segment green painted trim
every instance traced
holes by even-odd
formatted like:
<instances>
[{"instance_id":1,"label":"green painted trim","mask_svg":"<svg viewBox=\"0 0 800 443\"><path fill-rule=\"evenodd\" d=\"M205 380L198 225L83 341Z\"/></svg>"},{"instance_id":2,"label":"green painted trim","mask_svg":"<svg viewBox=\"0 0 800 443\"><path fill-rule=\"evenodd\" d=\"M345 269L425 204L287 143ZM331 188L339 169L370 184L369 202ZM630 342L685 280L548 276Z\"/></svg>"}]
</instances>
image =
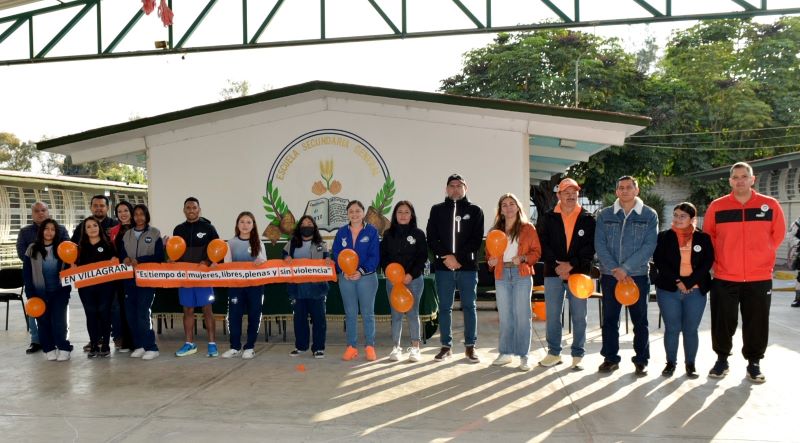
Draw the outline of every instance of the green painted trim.
<instances>
[{"instance_id":1,"label":"green painted trim","mask_svg":"<svg viewBox=\"0 0 800 443\"><path fill-rule=\"evenodd\" d=\"M95 6L95 2L89 2L61 29L35 57L38 58L43 58L74 28L89 11L93 7Z\"/></svg>"},{"instance_id":2,"label":"green painted trim","mask_svg":"<svg viewBox=\"0 0 800 443\"><path fill-rule=\"evenodd\" d=\"M400 31L388 16L376 2L375 0L368 0L369 4L370 3L380 16L387 24L392 30L396 34L400 34Z\"/></svg>"},{"instance_id":3,"label":"green painted trim","mask_svg":"<svg viewBox=\"0 0 800 443\"><path fill-rule=\"evenodd\" d=\"M541 0L543 4L544 4L552 11L562 19L566 23L570 23L574 20L567 15L559 8L553 3L549 0ZM577 5L577 0L576 1L576 7Z\"/></svg>"},{"instance_id":4,"label":"green painted trim","mask_svg":"<svg viewBox=\"0 0 800 443\"><path fill-rule=\"evenodd\" d=\"M478 19L469 9L466 5L465 5L459 0L452 0L465 15L474 23L476 27L482 29L486 27Z\"/></svg>"},{"instance_id":5,"label":"green painted trim","mask_svg":"<svg viewBox=\"0 0 800 443\"><path fill-rule=\"evenodd\" d=\"M319 90L369 96L380 97L483 109L515 112L639 126L649 126L651 118L612 112L560 107L531 103L503 100L468 97L435 93L320 81L313 81L251 95L185 109L155 116L89 130L84 132L51 139L37 143L38 149L42 150L132 130L239 107Z\"/></svg>"},{"instance_id":6,"label":"green painted trim","mask_svg":"<svg viewBox=\"0 0 800 443\"><path fill-rule=\"evenodd\" d=\"M138 22L144 15L142 8L138 8L135 14L112 41L103 53L109 54L113 52L121 41L126 37L131 30Z\"/></svg>"},{"instance_id":7,"label":"green painted trim","mask_svg":"<svg viewBox=\"0 0 800 443\"><path fill-rule=\"evenodd\" d=\"M20 18L15 22L1 34L0 35L0 43L1 43L5 40L18 29L21 25L25 23L26 19L24 18Z\"/></svg>"},{"instance_id":8,"label":"green painted trim","mask_svg":"<svg viewBox=\"0 0 800 443\"><path fill-rule=\"evenodd\" d=\"M269 13L265 19L256 31L252 38L250 40L249 44L252 45L256 44L261 35L274 17L282 5L284 0L278 0Z\"/></svg>"},{"instance_id":9,"label":"green painted trim","mask_svg":"<svg viewBox=\"0 0 800 443\"><path fill-rule=\"evenodd\" d=\"M189 39L196 29L202 22L206 17L210 11L216 4L217 0L209 0L204 8L195 19L181 38L174 47L177 48L182 48L183 44Z\"/></svg>"},{"instance_id":10,"label":"green painted trim","mask_svg":"<svg viewBox=\"0 0 800 443\"><path fill-rule=\"evenodd\" d=\"M747 11L753 11L758 9L758 8L747 1L745 0L730 0L745 9Z\"/></svg>"},{"instance_id":11,"label":"green painted trim","mask_svg":"<svg viewBox=\"0 0 800 443\"><path fill-rule=\"evenodd\" d=\"M655 17L660 17L664 15L654 7L648 3L647 2L646 0L634 0L635 4L636 3Z\"/></svg>"}]
</instances>

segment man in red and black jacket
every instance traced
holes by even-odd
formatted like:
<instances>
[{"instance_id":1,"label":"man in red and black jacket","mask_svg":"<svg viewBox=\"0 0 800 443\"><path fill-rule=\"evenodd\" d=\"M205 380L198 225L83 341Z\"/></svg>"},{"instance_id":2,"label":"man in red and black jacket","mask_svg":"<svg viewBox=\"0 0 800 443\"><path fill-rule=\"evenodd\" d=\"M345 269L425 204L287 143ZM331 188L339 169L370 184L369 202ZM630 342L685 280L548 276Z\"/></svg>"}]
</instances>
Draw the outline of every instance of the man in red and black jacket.
<instances>
[{"instance_id":1,"label":"man in red and black jacket","mask_svg":"<svg viewBox=\"0 0 800 443\"><path fill-rule=\"evenodd\" d=\"M748 360L747 375L751 381L762 384L765 380L759 365L767 347L772 286L772 275L777 249L783 240L786 228L783 210L777 200L759 193L752 189L755 179L752 168L748 163L740 162L732 166L729 180L732 190L731 194L716 199L709 206L704 219L703 230L711 236L715 252L714 273L710 294L712 345L718 356L717 362L709 373L709 377L722 378L729 372L727 359L732 349L732 339L737 327L739 308L742 316L743 356Z\"/></svg>"}]
</instances>

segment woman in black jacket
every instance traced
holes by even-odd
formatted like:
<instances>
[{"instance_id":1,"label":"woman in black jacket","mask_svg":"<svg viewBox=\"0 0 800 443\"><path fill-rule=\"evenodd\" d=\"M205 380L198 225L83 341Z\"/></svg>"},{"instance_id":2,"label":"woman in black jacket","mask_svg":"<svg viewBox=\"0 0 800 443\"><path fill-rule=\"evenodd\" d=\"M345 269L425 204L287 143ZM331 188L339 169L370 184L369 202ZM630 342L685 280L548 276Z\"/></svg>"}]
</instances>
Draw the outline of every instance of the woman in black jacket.
<instances>
[{"instance_id":1,"label":"woman in black jacket","mask_svg":"<svg viewBox=\"0 0 800 443\"><path fill-rule=\"evenodd\" d=\"M424 289L423 270L428 257L425 233L417 227L417 221L413 205L409 202L404 200L397 203L392 214L391 226L384 234L380 244L381 266L385 273L387 266L392 263L399 263L405 271L403 282L413 294L414 302L412 309L404 314L397 311L391 306L392 318L392 328L393 350L388 358L392 361L398 361L402 355L401 338L403 315L407 315L412 345L409 349L409 361L416 362L420 360L420 336L419 303ZM393 285L387 278L386 283L387 296L391 296Z\"/></svg>"},{"instance_id":2,"label":"woman in black jacket","mask_svg":"<svg viewBox=\"0 0 800 443\"><path fill-rule=\"evenodd\" d=\"M674 206L672 228L661 232L658 237L654 260L658 275L654 283L657 290L657 299L664 321L665 329L664 344L667 357L667 364L661 375L668 377L673 375L676 367L679 335L683 333L683 346L687 377L696 378L695 358L698 350L698 329L706 304L706 296L711 282L710 271L714 261L714 252L710 236L696 228L697 209L692 203L684 202Z\"/></svg>"}]
</instances>

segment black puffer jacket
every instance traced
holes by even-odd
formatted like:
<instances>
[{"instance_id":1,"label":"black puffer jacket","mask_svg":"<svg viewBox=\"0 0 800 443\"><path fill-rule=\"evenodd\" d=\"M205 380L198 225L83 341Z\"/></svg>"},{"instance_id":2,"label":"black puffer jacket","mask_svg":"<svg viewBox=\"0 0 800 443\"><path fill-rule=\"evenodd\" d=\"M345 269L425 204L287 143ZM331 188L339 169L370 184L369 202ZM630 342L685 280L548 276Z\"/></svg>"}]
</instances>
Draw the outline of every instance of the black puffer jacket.
<instances>
[{"instance_id":1,"label":"black puffer jacket","mask_svg":"<svg viewBox=\"0 0 800 443\"><path fill-rule=\"evenodd\" d=\"M186 250L183 256L177 261L195 263L208 262L207 247L212 240L220 237L210 221L200 216L198 221L191 223L187 221L175 227L173 235L182 237L186 243Z\"/></svg>"},{"instance_id":2,"label":"black puffer jacket","mask_svg":"<svg viewBox=\"0 0 800 443\"><path fill-rule=\"evenodd\" d=\"M478 251L482 243L484 226L484 214L480 207L471 203L466 196L462 199L457 201L446 198L444 202L434 205L431 209L426 231L428 245L435 257L434 270L448 271L447 267L443 263L443 257L450 254L454 255L465 271L478 271Z\"/></svg>"},{"instance_id":3,"label":"black puffer jacket","mask_svg":"<svg viewBox=\"0 0 800 443\"><path fill-rule=\"evenodd\" d=\"M407 225L399 225L390 229L385 232L380 244L381 262L381 268L385 270L386 266L392 263L398 263L403 266L405 272L415 278L419 277L422 273L428 257L426 239L424 232L418 228Z\"/></svg>"}]
</instances>

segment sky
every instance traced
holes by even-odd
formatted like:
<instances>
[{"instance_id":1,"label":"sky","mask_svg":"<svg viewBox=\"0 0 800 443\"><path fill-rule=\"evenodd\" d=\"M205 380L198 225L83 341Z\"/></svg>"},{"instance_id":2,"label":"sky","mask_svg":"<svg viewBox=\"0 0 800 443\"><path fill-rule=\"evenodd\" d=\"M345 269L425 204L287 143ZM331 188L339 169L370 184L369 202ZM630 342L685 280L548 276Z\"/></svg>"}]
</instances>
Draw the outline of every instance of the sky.
<instances>
[{"instance_id":1,"label":"sky","mask_svg":"<svg viewBox=\"0 0 800 443\"><path fill-rule=\"evenodd\" d=\"M490 43L495 35L477 34L447 37L231 51L7 66L0 66L0 132L11 132L23 140L35 141L79 132L99 127L218 101L228 80L249 82L251 93L317 80L435 92L441 80L460 72L463 53ZM313 11L320 2L314 0L294 0L285 3L261 40L314 37L319 28L317 15ZM328 37L350 33L386 32L385 25L365 1L366 9L352 1L342 8L343 0L328 0L326 19ZM242 2L220 2L187 45L194 46L228 43L241 38L240 10L225 10L221 5L228 6ZM673 22L664 24L585 28L580 30L620 39L627 50L633 51L642 46L645 36L653 35L662 47L674 30L692 26L694 22ZM428 0L425 11L418 7L409 12L409 31L432 29L438 26L465 27L470 23L449 1ZM164 29L155 13L143 18L120 48L124 50L149 49L154 41L167 39ZM103 15L109 18L103 28L107 35L115 32L132 15L131 3L140 4L139 0L117 0L103 3ZM499 25L534 20L548 11L519 9L533 1L504 0L519 5L518 9L495 7L492 23ZM60 55L93 45L94 24L89 20L61 42L51 54ZM604 8L584 6L582 18L610 18L609 13L641 15L631 0L603 0ZM27 32L17 32L0 49L0 59L18 58L27 51ZM176 35L180 34L191 14L176 8L188 3L175 0ZM65 16L37 21L37 29L57 31L59 22L69 18ZM673 0L674 12L691 12L691 1ZM251 10L251 31L266 12ZM50 38L47 31L39 31L35 46L39 48ZM790 7L793 0L771 0L770 7ZM717 4L722 10L729 9L730 0L702 0ZM378 1L392 18L399 16L386 1ZM480 10L484 0L464 0L465 4ZM271 2L249 2L268 9ZM19 10L0 11L2 17ZM37 7L46 6L55 2L43 1ZM772 21L776 17L764 17L759 21ZM196 1L194 6L201 7L206 2Z\"/></svg>"}]
</instances>

